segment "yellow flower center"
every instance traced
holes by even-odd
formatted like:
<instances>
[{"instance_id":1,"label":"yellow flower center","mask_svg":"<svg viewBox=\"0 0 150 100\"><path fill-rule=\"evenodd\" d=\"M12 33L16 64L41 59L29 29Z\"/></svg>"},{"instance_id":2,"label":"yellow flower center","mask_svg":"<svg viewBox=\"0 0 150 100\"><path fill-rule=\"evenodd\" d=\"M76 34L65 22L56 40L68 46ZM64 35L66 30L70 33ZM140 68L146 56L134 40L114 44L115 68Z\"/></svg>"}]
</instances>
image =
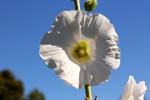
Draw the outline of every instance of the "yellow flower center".
<instances>
[{"instance_id":1,"label":"yellow flower center","mask_svg":"<svg viewBox=\"0 0 150 100\"><path fill-rule=\"evenodd\" d=\"M88 61L89 59L90 61L91 56L91 52L89 42L85 40L83 41L81 41L75 44L71 49L71 54L75 60L79 62L80 63L84 63Z\"/></svg>"}]
</instances>

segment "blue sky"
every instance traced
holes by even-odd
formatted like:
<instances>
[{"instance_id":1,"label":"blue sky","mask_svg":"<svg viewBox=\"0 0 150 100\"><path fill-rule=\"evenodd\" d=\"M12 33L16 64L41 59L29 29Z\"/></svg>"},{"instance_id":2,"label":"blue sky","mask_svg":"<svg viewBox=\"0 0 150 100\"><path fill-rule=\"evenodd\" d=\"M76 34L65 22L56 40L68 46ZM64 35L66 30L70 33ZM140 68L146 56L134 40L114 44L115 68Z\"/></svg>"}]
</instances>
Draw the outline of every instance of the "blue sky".
<instances>
[{"instance_id":1,"label":"blue sky","mask_svg":"<svg viewBox=\"0 0 150 100\"><path fill-rule=\"evenodd\" d=\"M55 18L61 11L74 9L74 4L69 0L0 0L0 70L4 69L8 69L12 70L16 77L24 82L25 88L25 93L27 93L33 89L33 88L37 88L42 91L45 95L47 100L61 100L59 99L68 100L83 100L84 96L84 89L78 90L72 87L67 85L55 75L54 71L49 69L44 63L44 61L40 58L39 53L39 44L45 32L49 31L51 25L55 19ZM149 14L150 6L150 0L99 0L99 4L97 8L91 13L101 13L108 17L114 25L119 35L119 46L121 49L121 64L119 69L112 71L110 79L108 83L98 86L92 87L93 95L97 95L100 100L117 100L122 93L127 80L129 75L133 75L138 82L144 80L148 88L146 95L150 97L149 93L150 79L150 30L150 18L150 12ZM83 5L84 0L81 0L81 5Z\"/></svg>"}]
</instances>

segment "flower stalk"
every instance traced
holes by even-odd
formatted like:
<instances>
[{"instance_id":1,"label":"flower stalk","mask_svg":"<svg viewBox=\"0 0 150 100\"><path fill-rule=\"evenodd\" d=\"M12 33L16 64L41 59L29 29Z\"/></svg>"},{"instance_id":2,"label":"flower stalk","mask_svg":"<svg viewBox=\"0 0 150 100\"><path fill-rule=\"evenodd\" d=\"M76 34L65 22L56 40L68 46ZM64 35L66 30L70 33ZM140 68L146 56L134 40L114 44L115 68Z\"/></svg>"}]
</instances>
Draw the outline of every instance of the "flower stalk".
<instances>
[{"instance_id":1,"label":"flower stalk","mask_svg":"<svg viewBox=\"0 0 150 100\"><path fill-rule=\"evenodd\" d=\"M85 87L86 98L89 100L92 100L91 87L89 84L86 84ZM75 10L81 11L79 10L81 10L80 7L80 0L73 0L75 5Z\"/></svg>"},{"instance_id":2,"label":"flower stalk","mask_svg":"<svg viewBox=\"0 0 150 100\"><path fill-rule=\"evenodd\" d=\"M88 84L86 84L85 87L86 98L89 100L93 100L92 99L91 86Z\"/></svg>"},{"instance_id":3,"label":"flower stalk","mask_svg":"<svg viewBox=\"0 0 150 100\"><path fill-rule=\"evenodd\" d=\"M73 0L75 5L75 10L81 11L80 10L80 1L78 0Z\"/></svg>"}]
</instances>

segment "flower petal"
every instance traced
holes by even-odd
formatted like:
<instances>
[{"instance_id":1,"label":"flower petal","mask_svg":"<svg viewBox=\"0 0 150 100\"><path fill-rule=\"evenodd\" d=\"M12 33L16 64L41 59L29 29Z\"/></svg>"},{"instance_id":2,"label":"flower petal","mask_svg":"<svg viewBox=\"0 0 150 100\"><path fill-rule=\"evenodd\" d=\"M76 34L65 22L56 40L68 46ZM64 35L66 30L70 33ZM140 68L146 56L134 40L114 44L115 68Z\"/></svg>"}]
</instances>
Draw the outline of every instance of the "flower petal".
<instances>
[{"instance_id":1,"label":"flower petal","mask_svg":"<svg viewBox=\"0 0 150 100\"><path fill-rule=\"evenodd\" d=\"M85 15L85 13L84 12L70 11L66 11L62 12L59 16L58 15L55 21L52 26L52 31L47 33L43 38L41 44L50 44L59 46L64 48L64 47L68 47L73 40L74 42L77 36L79 38L80 33L81 35L80 30L80 26L79 24L81 20L81 17Z\"/></svg>"},{"instance_id":2,"label":"flower petal","mask_svg":"<svg viewBox=\"0 0 150 100\"><path fill-rule=\"evenodd\" d=\"M66 83L76 88L81 88L81 86L79 85L84 84L80 82L82 81L79 81L80 79L79 75L80 77L80 67L79 66L75 64L70 61L68 61L68 62L61 66L60 65L60 69L55 71L58 73L56 73L59 77L65 81L65 83Z\"/></svg>"},{"instance_id":3,"label":"flower petal","mask_svg":"<svg viewBox=\"0 0 150 100\"><path fill-rule=\"evenodd\" d=\"M68 59L67 56L63 50L63 49L56 46L48 45L40 45L40 54L41 58L43 58L45 60L46 64L50 64L49 61L49 60L60 61L62 63L66 62L64 61ZM49 66L55 68L58 66L56 65L54 66ZM61 59L62 58L64 59Z\"/></svg>"},{"instance_id":4,"label":"flower petal","mask_svg":"<svg viewBox=\"0 0 150 100\"><path fill-rule=\"evenodd\" d=\"M82 33L86 36L91 38L95 38L95 34L96 36L98 32L99 34L99 31L104 20L107 20L103 15L99 14L91 14L88 16L85 15L82 20L81 24L82 28L80 29L82 29Z\"/></svg>"},{"instance_id":5,"label":"flower petal","mask_svg":"<svg viewBox=\"0 0 150 100\"><path fill-rule=\"evenodd\" d=\"M113 25L107 22L104 23L104 21L101 27L101 32L100 30L99 34L97 38L96 45L96 52L97 56L96 58L105 63L113 69L117 69L119 67L120 63L120 50L118 46L117 45L118 38L117 34L114 29ZM105 29L106 28L108 29Z\"/></svg>"},{"instance_id":6,"label":"flower petal","mask_svg":"<svg viewBox=\"0 0 150 100\"><path fill-rule=\"evenodd\" d=\"M136 100L144 100L144 95L141 95L141 96L135 99Z\"/></svg>"},{"instance_id":7,"label":"flower petal","mask_svg":"<svg viewBox=\"0 0 150 100\"><path fill-rule=\"evenodd\" d=\"M136 82L133 76L129 76L129 78L124 90L124 92L121 100L127 100L131 97L129 96L133 96L132 95L133 90L136 85Z\"/></svg>"},{"instance_id":8,"label":"flower petal","mask_svg":"<svg viewBox=\"0 0 150 100\"><path fill-rule=\"evenodd\" d=\"M96 53L97 57L96 58L100 60L98 61L103 61L103 62L108 64L112 69L115 69L119 67L120 63L120 50L118 46L117 47L118 40L118 36L114 28L114 27L106 17L101 14L92 14L89 16L84 16L81 23L82 31L83 35L87 36L86 37L95 39L95 37L97 41L96 42Z\"/></svg>"},{"instance_id":9,"label":"flower petal","mask_svg":"<svg viewBox=\"0 0 150 100\"><path fill-rule=\"evenodd\" d=\"M71 40L72 42L75 38L76 36L77 34L77 36L81 34L80 31L80 23L82 16L86 15L85 14L84 12L76 11L65 11L61 13L56 19L58 19L54 22L53 26L54 26L52 29L52 31L56 33L57 32L59 32L61 36L58 37L62 37L59 39L63 41L63 45L66 44L70 43Z\"/></svg>"},{"instance_id":10,"label":"flower petal","mask_svg":"<svg viewBox=\"0 0 150 100\"><path fill-rule=\"evenodd\" d=\"M55 69L57 75L67 83L74 87L79 88L79 81L80 67L77 65L71 62L68 58L65 52L62 48L56 46L48 45L40 45L40 56L45 60L46 64L48 64L50 68L54 68L54 71ZM52 62L54 63L51 63Z\"/></svg>"},{"instance_id":11,"label":"flower petal","mask_svg":"<svg viewBox=\"0 0 150 100\"><path fill-rule=\"evenodd\" d=\"M94 63L86 65L87 69L87 72L88 70L92 77L91 83L89 84L93 85L97 85L101 83L107 82L109 78L110 74L110 70L112 70L108 67L105 66L108 66L103 63L98 61L95 61Z\"/></svg>"},{"instance_id":12,"label":"flower petal","mask_svg":"<svg viewBox=\"0 0 150 100\"><path fill-rule=\"evenodd\" d=\"M142 95L144 95L147 89L147 88L144 81L141 81L140 83L136 85L133 92L133 96L136 98L139 98L140 96L140 99Z\"/></svg>"},{"instance_id":13,"label":"flower petal","mask_svg":"<svg viewBox=\"0 0 150 100\"><path fill-rule=\"evenodd\" d=\"M78 87L82 88L83 87L87 84L91 84L91 81L93 77L90 73L87 68L87 66L84 66L80 67L80 77L79 82L80 80L80 86Z\"/></svg>"}]
</instances>

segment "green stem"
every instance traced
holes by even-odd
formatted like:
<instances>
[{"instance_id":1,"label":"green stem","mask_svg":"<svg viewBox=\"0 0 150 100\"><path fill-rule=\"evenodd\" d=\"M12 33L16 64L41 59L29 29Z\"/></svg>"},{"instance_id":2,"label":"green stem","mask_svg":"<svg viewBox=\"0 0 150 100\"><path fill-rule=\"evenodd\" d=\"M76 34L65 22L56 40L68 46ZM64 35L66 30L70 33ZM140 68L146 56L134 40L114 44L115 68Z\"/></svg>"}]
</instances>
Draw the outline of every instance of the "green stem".
<instances>
[{"instance_id":1,"label":"green stem","mask_svg":"<svg viewBox=\"0 0 150 100\"><path fill-rule=\"evenodd\" d=\"M91 87L89 84L86 84L85 87L86 98L90 99L91 100L92 100ZM75 5L75 10L81 11L79 10L81 10L80 7L80 0L73 0Z\"/></svg>"},{"instance_id":2,"label":"green stem","mask_svg":"<svg viewBox=\"0 0 150 100\"><path fill-rule=\"evenodd\" d=\"M92 99L91 86L88 84L86 84L85 87L86 98L91 99L89 100L93 100Z\"/></svg>"},{"instance_id":3,"label":"green stem","mask_svg":"<svg viewBox=\"0 0 150 100\"><path fill-rule=\"evenodd\" d=\"M73 0L75 5L75 10L81 11L80 10L80 1L78 0Z\"/></svg>"}]
</instances>

